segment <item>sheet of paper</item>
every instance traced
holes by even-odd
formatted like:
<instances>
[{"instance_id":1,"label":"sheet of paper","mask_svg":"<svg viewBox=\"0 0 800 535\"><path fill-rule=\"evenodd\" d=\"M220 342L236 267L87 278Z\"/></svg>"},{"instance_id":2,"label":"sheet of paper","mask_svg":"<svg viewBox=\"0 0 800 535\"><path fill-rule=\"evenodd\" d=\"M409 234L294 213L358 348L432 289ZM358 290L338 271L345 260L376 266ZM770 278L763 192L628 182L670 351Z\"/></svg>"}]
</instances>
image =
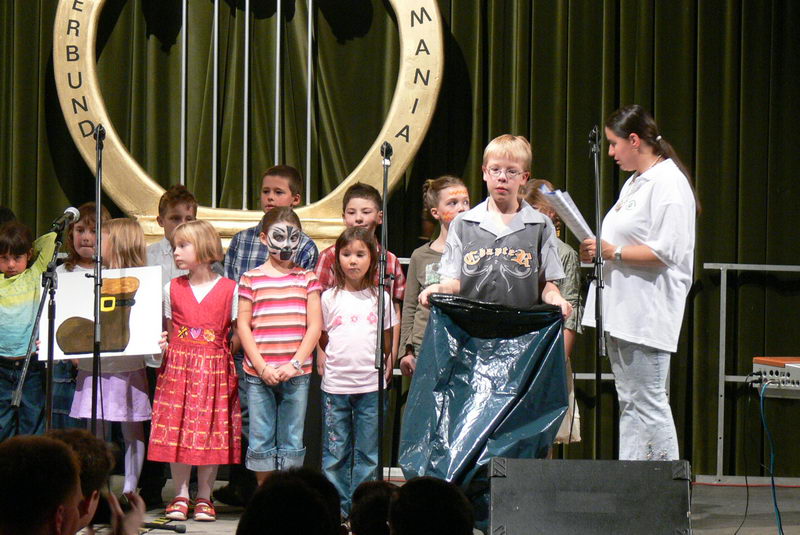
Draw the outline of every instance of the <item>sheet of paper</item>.
<instances>
[{"instance_id":1,"label":"sheet of paper","mask_svg":"<svg viewBox=\"0 0 800 535\"><path fill-rule=\"evenodd\" d=\"M550 191L546 191L542 190L550 204L564 223L575 236L581 241L590 238L594 238L594 234L580 211L575 204L568 192L564 192L560 190Z\"/></svg>"}]
</instances>

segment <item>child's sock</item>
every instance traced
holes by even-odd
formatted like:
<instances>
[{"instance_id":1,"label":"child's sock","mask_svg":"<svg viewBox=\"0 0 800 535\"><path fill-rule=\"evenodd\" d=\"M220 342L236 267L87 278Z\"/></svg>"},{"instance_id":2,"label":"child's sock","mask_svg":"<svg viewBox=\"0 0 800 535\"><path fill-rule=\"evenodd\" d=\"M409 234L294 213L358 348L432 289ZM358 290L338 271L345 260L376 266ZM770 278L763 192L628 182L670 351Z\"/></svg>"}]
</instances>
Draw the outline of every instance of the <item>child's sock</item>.
<instances>
[{"instance_id":1,"label":"child's sock","mask_svg":"<svg viewBox=\"0 0 800 535\"><path fill-rule=\"evenodd\" d=\"M137 488L140 475L145 457L144 431L142 422L122 422L121 426L125 444L125 478L124 482L123 493L135 492Z\"/></svg>"}]
</instances>

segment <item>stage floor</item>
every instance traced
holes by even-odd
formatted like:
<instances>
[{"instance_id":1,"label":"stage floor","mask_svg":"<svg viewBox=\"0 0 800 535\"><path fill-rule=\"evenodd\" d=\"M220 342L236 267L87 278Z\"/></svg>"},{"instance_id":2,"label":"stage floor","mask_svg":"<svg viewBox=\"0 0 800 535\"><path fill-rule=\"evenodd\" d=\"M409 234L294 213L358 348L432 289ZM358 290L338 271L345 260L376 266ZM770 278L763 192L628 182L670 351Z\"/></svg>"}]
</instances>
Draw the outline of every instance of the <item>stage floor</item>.
<instances>
[{"instance_id":1,"label":"stage floor","mask_svg":"<svg viewBox=\"0 0 800 535\"><path fill-rule=\"evenodd\" d=\"M692 490L693 533L701 535L730 535L734 533L744 517L746 498L746 489L742 487L728 487L701 485L693 485ZM776 532L770 487L751 487L747 520L739 533L743 535L768 534ZM218 504L218 520L213 523L186 522L186 533L199 535L234 534L242 509ZM800 535L800 488L777 488L777 494L785 534ZM148 511L148 521L157 518L164 512L159 510ZM171 497L169 481L165 493L165 497ZM167 534L173 532L157 530L153 534Z\"/></svg>"}]
</instances>

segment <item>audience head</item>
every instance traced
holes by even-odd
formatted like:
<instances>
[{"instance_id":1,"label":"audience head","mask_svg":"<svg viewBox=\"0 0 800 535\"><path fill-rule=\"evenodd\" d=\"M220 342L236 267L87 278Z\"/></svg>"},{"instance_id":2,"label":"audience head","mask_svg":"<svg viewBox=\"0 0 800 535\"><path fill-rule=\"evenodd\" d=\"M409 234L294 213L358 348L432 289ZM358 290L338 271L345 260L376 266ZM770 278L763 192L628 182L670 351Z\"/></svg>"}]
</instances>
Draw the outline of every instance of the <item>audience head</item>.
<instances>
[{"instance_id":1,"label":"audience head","mask_svg":"<svg viewBox=\"0 0 800 535\"><path fill-rule=\"evenodd\" d=\"M260 200L263 212L267 213L274 208L279 207L292 207L300 205L303 185L299 171L294 167L287 165L276 165L267 170L262 177L262 184L260 196Z\"/></svg>"},{"instance_id":2,"label":"audience head","mask_svg":"<svg viewBox=\"0 0 800 535\"><path fill-rule=\"evenodd\" d=\"M392 535L471 535L473 531L473 515L471 505L463 493L456 485L443 480L427 476L412 478L399 488L390 505L389 516L389 523Z\"/></svg>"},{"instance_id":3,"label":"audience head","mask_svg":"<svg viewBox=\"0 0 800 535\"><path fill-rule=\"evenodd\" d=\"M235 535L268 535L272 534L291 535L295 534L300 535L311 534L329 535L339 534L338 509L335 521L331 516L330 509L325 497L310 483L293 471L272 473L256 491L241 517Z\"/></svg>"},{"instance_id":4,"label":"audience head","mask_svg":"<svg viewBox=\"0 0 800 535\"><path fill-rule=\"evenodd\" d=\"M0 443L0 535L74 535L79 528L80 517L79 506L82 496L79 478L79 465L75 453L63 442L45 436L17 436Z\"/></svg>"},{"instance_id":5,"label":"audience head","mask_svg":"<svg viewBox=\"0 0 800 535\"><path fill-rule=\"evenodd\" d=\"M350 518L352 535L389 535L390 531L387 523L390 503L392 499L397 493L398 487L388 481L368 481L360 484L355 491L352 498L352 509Z\"/></svg>"},{"instance_id":6,"label":"audience head","mask_svg":"<svg viewBox=\"0 0 800 535\"><path fill-rule=\"evenodd\" d=\"M7 279L24 272L30 264L33 254L33 236L29 227L21 222L13 220L3 224L0 228L0 271Z\"/></svg>"},{"instance_id":7,"label":"audience head","mask_svg":"<svg viewBox=\"0 0 800 535\"><path fill-rule=\"evenodd\" d=\"M383 219L382 204L382 199L380 194L376 188L368 184L360 182L356 182L347 189L344 195L343 202L343 219L346 226L351 227L357 226L366 228L372 232L374 232L377 226L381 224Z\"/></svg>"},{"instance_id":8,"label":"audience head","mask_svg":"<svg viewBox=\"0 0 800 535\"><path fill-rule=\"evenodd\" d=\"M196 219L198 203L194 195L183 185L172 185L161 197L159 203L157 221L160 226L164 228L165 238L173 245L174 230L181 224Z\"/></svg>"},{"instance_id":9,"label":"audience head","mask_svg":"<svg viewBox=\"0 0 800 535\"><path fill-rule=\"evenodd\" d=\"M78 529L81 529L89 524L94 516L100 497L101 491L107 484L110 473L114 465L114 457L109 447L105 442L83 429L58 429L49 431L45 436L58 440L69 446L77 457L80 468L80 483L82 498L79 506L80 520Z\"/></svg>"},{"instance_id":10,"label":"audience head","mask_svg":"<svg viewBox=\"0 0 800 535\"><path fill-rule=\"evenodd\" d=\"M68 271L72 271L76 265L82 264L85 268L91 265L96 245L96 206L94 202L89 202L81 205L78 209L80 215L78 220L71 223L67 228L65 243L67 257L64 263ZM101 207L101 220L103 224L110 219L110 215L106 207Z\"/></svg>"}]
</instances>

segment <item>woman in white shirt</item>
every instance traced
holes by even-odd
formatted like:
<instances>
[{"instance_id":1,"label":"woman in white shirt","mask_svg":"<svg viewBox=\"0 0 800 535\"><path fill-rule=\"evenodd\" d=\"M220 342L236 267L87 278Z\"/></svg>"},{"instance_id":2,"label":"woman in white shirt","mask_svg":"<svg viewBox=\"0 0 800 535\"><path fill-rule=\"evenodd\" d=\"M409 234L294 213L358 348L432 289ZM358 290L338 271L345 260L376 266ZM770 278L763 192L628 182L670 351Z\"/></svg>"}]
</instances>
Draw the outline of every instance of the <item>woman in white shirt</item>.
<instances>
[{"instance_id":1,"label":"woman in white shirt","mask_svg":"<svg viewBox=\"0 0 800 535\"><path fill-rule=\"evenodd\" d=\"M609 154L623 170L635 172L624 184L617 202L605 217L602 227L602 255L605 260L603 273L605 282L603 319L608 351L620 405L620 460L673 460L679 458L677 436L666 390L670 356L676 350L687 295L691 286L694 259L696 200L688 172L669 143L662 137L652 116L640 105L630 105L613 112L605 124L605 135L609 142ZM583 325L595 327L594 289L589 289ZM596 241L588 238L580 246L581 260L590 262L595 255Z\"/></svg>"}]
</instances>

